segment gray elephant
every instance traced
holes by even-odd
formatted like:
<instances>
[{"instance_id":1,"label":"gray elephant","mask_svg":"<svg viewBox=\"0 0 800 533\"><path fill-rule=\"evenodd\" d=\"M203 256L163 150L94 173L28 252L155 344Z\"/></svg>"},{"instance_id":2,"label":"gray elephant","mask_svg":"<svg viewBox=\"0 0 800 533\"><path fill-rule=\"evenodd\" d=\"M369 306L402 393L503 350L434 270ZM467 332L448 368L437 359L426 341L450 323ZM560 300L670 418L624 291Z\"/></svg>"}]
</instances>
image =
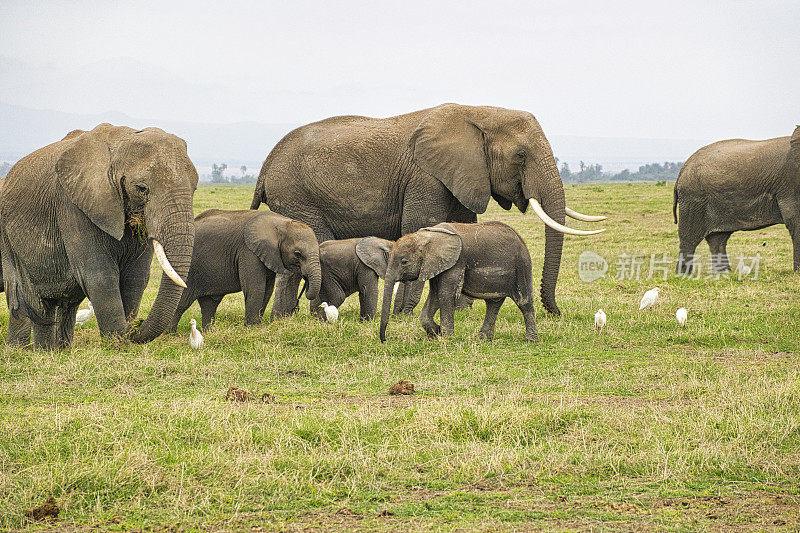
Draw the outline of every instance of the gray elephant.
<instances>
[{"instance_id":1,"label":"gray elephant","mask_svg":"<svg viewBox=\"0 0 800 533\"><path fill-rule=\"evenodd\" d=\"M136 342L148 342L162 333L170 324L188 272L194 238L192 203L198 177L183 140L154 127L141 130L102 124L90 131L74 130L63 139L22 158L9 172L0 201L0 244L7 301L12 317L32 319L35 346L47 349L71 344L77 307L86 296L93 302L100 332L104 336L125 336ZM149 278L151 260L154 252L164 273L155 302L146 320L133 324L128 323L135 318Z\"/></svg>"},{"instance_id":2,"label":"gray elephant","mask_svg":"<svg viewBox=\"0 0 800 533\"><path fill-rule=\"evenodd\" d=\"M419 318L428 336L453 335L456 300L461 293L486 302L486 315L478 336L488 339L493 337L496 318L504 299L510 296L522 312L526 326L525 341L537 341L538 337L533 307L533 294L531 258L527 247L522 238L510 227L497 221L472 224L444 223L404 236L397 241L390 256L385 280L380 329L380 338L383 343L390 312L392 292L396 281L430 280L430 293ZM435 322L434 315L440 309L441 327Z\"/></svg>"},{"instance_id":3,"label":"gray elephant","mask_svg":"<svg viewBox=\"0 0 800 533\"><path fill-rule=\"evenodd\" d=\"M319 246L322 271L322 285L318 297L312 301L310 305L312 314L323 320L323 312L319 306L324 302L339 308L346 298L355 292L359 293L360 315L361 320L371 320L376 316L377 310L379 279L385 276L388 258L394 244L392 241L373 237L326 241Z\"/></svg>"},{"instance_id":4,"label":"gray elephant","mask_svg":"<svg viewBox=\"0 0 800 533\"><path fill-rule=\"evenodd\" d=\"M443 221L476 222L476 215L485 212L491 197L507 210L514 204L523 213L530 206L547 225L541 292L542 303L550 313L561 314L554 298L561 259L564 233L584 235L600 232L574 230L564 226L565 215L590 222L606 218L582 215L566 207L564 189L551 148L536 118L528 112L498 108L445 104L437 107L383 119L354 116L334 117L298 128L285 136L267 156L259 175L251 207L256 210L262 202L281 214L308 223L321 241L371 236L392 240ZM299 280L288 280L285 291L276 288L276 300L289 300L278 309L291 311ZM418 299L407 287L398 293L396 308L412 309ZM422 290L419 283L415 295Z\"/></svg>"},{"instance_id":5,"label":"gray elephant","mask_svg":"<svg viewBox=\"0 0 800 533\"><path fill-rule=\"evenodd\" d=\"M315 234L307 225L268 211L238 210L232 211L213 209L201 213L195 220L195 244L185 289L175 312L171 325L174 330L182 316L195 300L199 300L203 330L213 325L217 308L225 295L242 291L245 299L245 325L259 324L273 291L275 275L292 272L306 279L308 284L307 299L314 300L319 293L322 278L319 247Z\"/></svg>"},{"instance_id":6,"label":"gray elephant","mask_svg":"<svg viewBox=\"0 0 800 533\"><path fill-rule=\"evenodd\" d=\"M759 141L736 139L717 142L700 149L689 158L681 169L674 188L673 215L678 227L680 243L680 258L677 268L678 273L691 273L694 269L693 261L696 248L704 238L708 242L712 256L712 268L716 273L731 270L726 248L727 240L734 231L759 229L779 223L785 224L793 241L793 270L800 270L800 125L790 137L782 137Z\"/></svg>"},{"instance_id":7,"label":"gray elephant","mask_svg":"<svg viewBox=\"0 0 800 533\"><path fill-rule=\"evenodd\" d=\"M6 344L10 346L26 346L30 344L31 334L31 321L24 317L16 318L9 312L8 331L6 338ZM2 192L5 182L5 178L0 178L0 197L2 196ZM2 279L2 262L0 258L0 279ZM0 286L0 292L3 292L5 286Z\"/></svg>"}]
</instances>

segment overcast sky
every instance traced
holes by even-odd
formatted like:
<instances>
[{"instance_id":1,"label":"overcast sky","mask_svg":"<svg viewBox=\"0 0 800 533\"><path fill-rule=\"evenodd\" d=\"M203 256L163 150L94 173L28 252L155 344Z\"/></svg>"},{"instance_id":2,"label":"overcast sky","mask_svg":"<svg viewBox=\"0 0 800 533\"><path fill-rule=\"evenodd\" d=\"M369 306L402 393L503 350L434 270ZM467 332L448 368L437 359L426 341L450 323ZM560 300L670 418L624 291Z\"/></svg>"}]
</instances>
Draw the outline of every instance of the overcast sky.
<instances>
[{"instance_id":1,"label":"overcast sky","mask_svg":"<svg viewBox=\"0 0 800 533\"><path fill-rule=\"evenodd\" d=\"M138 0L134 2L1 0L0 5L0 102L86 114L116 110L138 117L209 122L251 121L301 124L337 114L394 115L450 101L531 110L550 134L619 137L713 139L736 137L761 138L790 135L800 116L800 1L647 2L563 1L552 2L318 1L266 2L177 2Z\"/></svg>"}]
</instances>

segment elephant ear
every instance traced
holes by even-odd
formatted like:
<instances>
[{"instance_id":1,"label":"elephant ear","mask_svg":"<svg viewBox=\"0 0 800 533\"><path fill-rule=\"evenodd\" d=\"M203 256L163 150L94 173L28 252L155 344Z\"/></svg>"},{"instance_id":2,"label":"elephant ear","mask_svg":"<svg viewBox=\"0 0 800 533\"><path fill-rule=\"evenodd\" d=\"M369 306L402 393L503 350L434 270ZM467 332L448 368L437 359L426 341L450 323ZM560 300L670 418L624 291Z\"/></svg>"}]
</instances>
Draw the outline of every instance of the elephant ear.
<instances>
[{"instance_id":1,"label":"elephant ear","mask_svg":"<svg viewBox=\"0 0 800 533\"><path fill-rule=\"evenodd\" d=\"M478 214L485 212L490 198L491 190L489 168L487 162L483 132L470 118L466 109L455 104L445 104L432 110L420 124L411 136L410 143L415 163L425 172L441 181L459 201L463 205Z\"/></svg>"},{"instance_id":2,"label":"elephant ear","mask_svg":"<svg viewBox=\"0 0 800 533\"><path fill-rule=\"evenodd\" d=\"M80 130L71 132L65 139L72 144L61 155L56 163L56 172L60 185L70 199L92 222L106 233L119 240L123 237L125 217L122 199L111 172L111 157L109 145L100 137L92 132L77 133Z\"/></svg>"},{"instance_id":3,"label":"elephant ear","mask_svg":"<svg viewBox=\"0 0 800 533\"><path fill-rule=\"evenodd\" d=\"M796 166L800 167L800 125L798 125L794 131L790 141L790 156L794 162Z\"/></svg>"},{"instance_id":4,"label":"elephant ear","mask_svg":"<svg viewBox=\"0 0 800 533\"><path fill-rule=\"evenodd\" d=\"M267 211L263 211L257 216L253 216L244 226L244 238L246 246L255 254L268 269L278 274L283 274L287 272L281 258L280 246L284 237L286 224L278 220Z\"/></svg>"},{"instance_id":5,"label":"elephant ear","mask_svg":"<svg viewBox=\"0 0 800 533\"><path fill-rule=\"evenodd\" d=\"M381 278L385 278L388 265L388 259L393 247L394 242L374 237L368 237L359 241L356 245L356 254L361 261L375 272Z\"/></svg>"},{"instance_id":6,"label":"elephant ear","mask_svg":"<svg viewBox=\"0 0 800 533\"><path fill-rule=\"evenodd\" d=\"M462 246L461 238L450 224L442 223L435 226L419 230L418 234L421 241L423 259L418 280L425 281L454 266L461 254Z\"/></svg>"}]
</instances>

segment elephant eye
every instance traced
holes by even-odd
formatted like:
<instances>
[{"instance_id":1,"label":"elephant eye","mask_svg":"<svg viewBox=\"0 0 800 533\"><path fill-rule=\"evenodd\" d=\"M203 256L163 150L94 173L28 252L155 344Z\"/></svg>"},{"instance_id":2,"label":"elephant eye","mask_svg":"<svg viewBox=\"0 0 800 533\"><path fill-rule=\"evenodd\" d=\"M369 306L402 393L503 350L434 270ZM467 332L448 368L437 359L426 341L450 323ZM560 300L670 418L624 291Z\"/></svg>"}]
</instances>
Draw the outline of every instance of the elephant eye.
<instances>
[{"instance_id":1,"label":"elephant eye","mask_svg":"<svg viewBox=\"0 0 800 533\"><path fill-rule=\"evenodd\" d=\"M302 258L303 256L302 252L298 250L297 249L294 253L294 256L297 258Z\"/></svg>"},{"instance_id":2,"label":"elephant eye","mask_svg":"<svg viewBox=\"0 0 800 533\"><path fill-rule=\"evenodd\" d=\"M142 184L136 184L135 186L138 192L142 194L147 194L149 190L149 189L146 185Z\"/></svg>"},{"instance_id":3,"label":"elephant eye","mask_svg":"<svg viewBox=\"0 0 800 533\"><path fill-rule=\"evenodd\" d=\"M403 258L402 260L401 258L401 264L406 265L404 264L408 264L409 260L407 258Z\"/></svg>"},{"instance_id":4,"label":"elephant eye","mask_svg":"<svg viewBox=\"0 0 800 533\"><path fill-rule=\"evenodd\" d=\"M526 153L523 151L519 151L516 155L519 160L524 163L526 158Z\"/></svg>"}]
</instances>

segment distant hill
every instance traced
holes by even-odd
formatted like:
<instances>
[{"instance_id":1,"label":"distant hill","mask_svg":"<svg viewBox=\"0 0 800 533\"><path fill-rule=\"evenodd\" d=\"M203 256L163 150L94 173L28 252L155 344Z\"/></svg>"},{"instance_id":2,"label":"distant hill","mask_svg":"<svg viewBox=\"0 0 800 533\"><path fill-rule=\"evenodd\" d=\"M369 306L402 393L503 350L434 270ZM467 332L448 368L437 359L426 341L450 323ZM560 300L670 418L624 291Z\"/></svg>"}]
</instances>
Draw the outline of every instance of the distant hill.
<instances>
[{"instance_id":1,"label":"distant hill","mask_svg":"<svg viewBox=\"0 0 800 533\"><path fill-rule=\"evenodd\" d=\"M60 139L72 129L90 129L103 122L142 128L155 125L187 140L190 155L201 174L208 173L212 163L227 163L230 170L243 165L249 166L248 172L257 173L265 157L280 139L300 124L243 122L222 124L135 118L119 112L112 111L95 114L77 114L58 111L33 109L0 102L0 164L4 161L13 162L36 149ZM580 162L602 164L604 172L618 172L626 168L633 170L647 163L671 161L685 161L695 150L709 142L701 140L614 138L552 135L548 137L556 155L562 162L566 161L573 169L577 169Z\"/></svg>"}]
</instances>

